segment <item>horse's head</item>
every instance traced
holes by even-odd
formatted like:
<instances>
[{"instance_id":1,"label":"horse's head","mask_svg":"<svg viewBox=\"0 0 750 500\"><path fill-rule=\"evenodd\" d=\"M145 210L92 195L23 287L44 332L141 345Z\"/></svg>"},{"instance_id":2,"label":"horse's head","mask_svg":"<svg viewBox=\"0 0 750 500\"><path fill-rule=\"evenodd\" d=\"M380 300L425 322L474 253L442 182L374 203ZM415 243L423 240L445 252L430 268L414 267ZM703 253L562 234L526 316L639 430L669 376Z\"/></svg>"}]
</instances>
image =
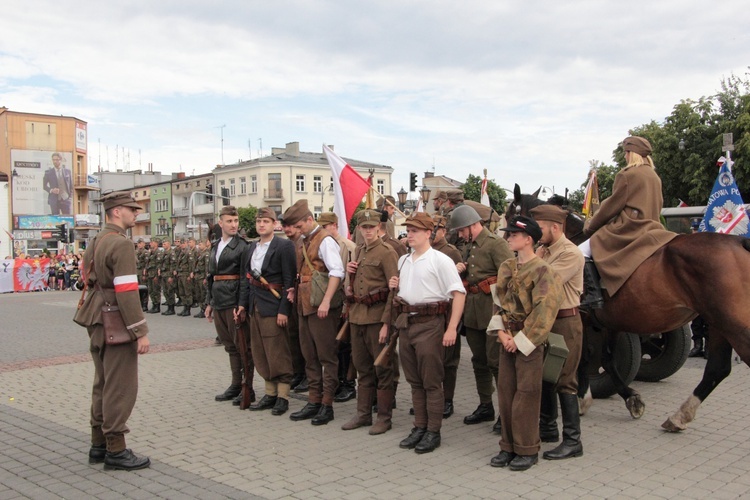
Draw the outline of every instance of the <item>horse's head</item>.
<instances>
[{"instance_id":1,"label":"horse's head","mask_svg":"<svg viewBox=\"0 0 750 500\"><path fill-rule=\"evenodd\" d=\"M513 201L509 203L505 215L508 222L515 216L520 215L529 216L531 208L547 203L555 204L562 206L560 201L565 199L556 194L547 202L537 199L542 187L531 194L522 194L519 184L515 184L513 195ZM583 228L583 219L577 214L563 206L568 212L565 227L565 233L568 238L576 244L579 244L587 238L583 236L582 230ZM507 240L508 233L505 232L504 236Z\"/></svg>"}]
</instances>

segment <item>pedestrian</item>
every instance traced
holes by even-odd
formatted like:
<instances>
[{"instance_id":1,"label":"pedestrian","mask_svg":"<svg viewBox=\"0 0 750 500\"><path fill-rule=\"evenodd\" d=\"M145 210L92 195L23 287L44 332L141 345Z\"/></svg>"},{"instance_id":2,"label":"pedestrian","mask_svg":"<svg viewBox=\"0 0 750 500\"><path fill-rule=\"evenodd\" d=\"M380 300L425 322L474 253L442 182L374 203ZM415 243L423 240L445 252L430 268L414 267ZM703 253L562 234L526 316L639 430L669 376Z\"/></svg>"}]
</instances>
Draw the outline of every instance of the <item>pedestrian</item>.
<instances>
[{"instance_id":1,"label":"pedestrian","mask_svg":"<svg viewBox=\"0 0 750 500\"><path fill-rule=\"evenodd\" d=\"M551 331L563 336L569 352L564 364L557 384L543 383L540 416L540 437L542 442L555 442L559 440L557 401L559 398L562 417L563 439L562 443L554 449L543 453L543 458L554 460L581 456L583 452L581 437L578 392L577 370L582 351L583 333L583 325L578 309L583 288L583 274L584 258L579 248L564 236L564 227L568 212L554 205L541 205L531 210L531 215L538 223L543 233L536 254L548 263L559 277L562 284L563 298Z\"/></svg>"},{"instance_id":2,"label":"pedestrian","mask_svg":"<svg viewBox=\"0 0 750 500\"><path fill-rule=\"evenodd\" d=\"M397 262L398 258L394 250L378 237L380 214L371 208L358 212L357 222L364 241L356 250L354 260L348 264L349 286L347 290L352 356L359 380L356 415L341 427L344 431L372 425L372 403L377 400L378 416L375 424L369 431L370 435L383 434L392 428L392 403L394 399L394 372L391 365L375 367L374 362L385 346L391 322L392 295L389 288L389 280L398 274Z\"/></svg>"},{"instance_id":3,"label":"pedestrian","mask_svg":"<svg viewBox=\"0 0 750 500\"><path fill-rule=\"evenodd\" d=\"M151 461L146 457L139 457L126 447L125 434L129 431L127 422L136 401L138 385L138 355L149 353L148 327L141 308L136 271L136 257L133 245L126 235L126 231L134 226L137 212L141 208L128 192L115 192L101 198L107 222L103 230L98 233L85 253L85 277L89 290L74 317L75 322L87 328L90 339L90 348L95 370L91 410L91 447L89 453L89 463L104 463L105 470L134 470L148 467ZM106 344L107 333L103 324L102 310L105 305L116 305L124 325L133 341L120 344Z\"/></svg>"},{"instance_id":4,"label":"pedestrian","mask_svg":"<svg viewBox=\"0 0 750 500\"><path fill-rule=\"evenodd\" d=\"M444 374L443 368L444 348L455 344L458 324L462 315L465 299L465 290L455 266L448 256L431 248L430 239L434 226L432 218L423 211L406 218L407 236L412 253L402 256L398 261L399 276L390 279L388 287L399 290L394 304L396 317L395 326L399 333L400 355L405 376L412 389L412 402L415 413L414 425L409 436L399 443L400 448L415 449L416 453L430 453L440 446L444 404L443 384Z\"/></svg>"},{"instance_id":5,"label":"pedestrian","mask_svg":"<svg viewBox=\"0 0 750 500\"><path fill-rule=\"evenodd\" d=\"M296 288L289 291L291 300L295 301L299 315L300 343L305 361L309 388L308 401L304 408L290 415L290 419L295 421L311 419L312 425L324 425L334 419L333 400L338 384L338 361L335 337L343 303L343 294L341 283L345 273L338 243L316 223L308 207L307 200L303 199L294 204L284 215L284 223L293 224L302 234L303 244L297 247L298 284Z\"/></svg>"},{"instance_id":6,"label":"pedestrian","mask_svg":"<svg viewBox=\"0 0 750 500\"><path fill-rule=\"evenodd\" d=\"M540 446L539 427L539 416L542 385L544 344L555 320L562 297L561 281L549 264L535 255L534 246L543 235L539 226L531 217L517 216L502 230L509 232L508 243L511 250L517 253L517 257L509 259L500 266L496 288L500 311L494 315L487 329L488 334L496 331L502 346L499 359L498 390L499 409L502 431L500 443L501 450L489 463L494 467L509 467L515 471L526 470L537 463Z\"/></svg>"}]
</instances>

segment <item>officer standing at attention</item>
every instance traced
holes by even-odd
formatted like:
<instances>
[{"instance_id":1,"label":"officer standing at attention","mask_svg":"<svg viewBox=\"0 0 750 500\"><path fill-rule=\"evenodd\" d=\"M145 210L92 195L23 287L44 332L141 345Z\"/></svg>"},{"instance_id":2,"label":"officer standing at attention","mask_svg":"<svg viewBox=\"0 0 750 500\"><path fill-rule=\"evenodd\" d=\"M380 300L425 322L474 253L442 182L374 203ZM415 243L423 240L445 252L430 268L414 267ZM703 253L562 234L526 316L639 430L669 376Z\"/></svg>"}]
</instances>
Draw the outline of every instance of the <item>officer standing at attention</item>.
<instances>
[{"instance_id":1,"label":"officer standing at attention","mask_svg":"<svg viewBox=\"0 0 750 500\"><path fill-rule=\"evenodd\" d=\"M517 215L507 227L500 230L509 232L508 244L511 250L517 253L517 257L505 261L500 266L496 288L500 311L494 315L487 329L488 334L496 331L502 346L499 363L498 384L499 411L502 424L501 451L489 463L494 467L509 467L514 471L526 470L537 463L540 445L539 428L539 418L543 371L544 344L555 320L563 295L560 279L549 264L535 255L534 246L542 236L541 228L532 218Z\"/></svg>"},{"instance_id":2,"label":"officer standing at attention","mask_svg":"<svg viewBox=\"0 0 750 500\"><path fill-rule=\"evenodd\" d=\"M159 240L153 237L150 242L150 248L147 255L145 273L146 271L147 284L150 298L152 302L152 306L147 313L159 313L161 302L161 284L159 274L161 266L163 254L159 249Z\"/></svg>"},{"instance_id":3,"label":"officer standing at attention","mask_svg":"<svg viewBox=\"0 0 750 500\"><path fill-rule=\"evenodd\" d=\"M88 247L83 258L84 276L88 291L73 319L76 323L87 328L90 339L90 350L95 370L91 410L91 447L89 453L89 464L104 463L104 470L135 470L150 467L150 458L136 456L126 446L125 435L128 431L127 422L136 401L138 385L138 355L149 353L148 327L140 305L135 252L132 242L126 235L126 230L134 227L137 211L141 208L128 192L114 192L101 198L108 222ZM102 320L102 308L106 305L116 305L132 341L115 345L105 343L106 332Z\"/></svg>"},{"instance_id":4,"label":"officer standing at attention","mask_svg":"<svg viewBox=\"0 0 750 500\"><path fill-rule=\"evenodd\" d=\"M195 266L195 239L191 238L182 240L181 250L178 256L177 264L178 282L178 294L183 305L183 310L177 316L191 316L190 312L193 302L193 274Z\"/></svg>"},{"instance_id":5,"label":"officer standing at attention","mask_svg":"<svg viewBox=\"0 0 750 500\"><path fill-rule=\"evenodd\" d=\"M162 290L164 295L167 307L167 311L160 313L163 315L175 315L175 296L177 273L176 268L177 260L175 252L168 238L163 241L162 245L164 250L162 256L160 273Z\"/></svg>"},{"instance_id":6,"label":"officer standing at attention","mask_svg":"<svg viewBox=\"0 0 750 500\"><path fill-rule=\"evenodd\" d=\"M473 413L464 418L464 424L471 425L494 420L495 415L492 397L494 391L493 380L497 383L499 349L500 345L495 336L487 335L486 330L492 314L492 303L491 286L497 282L497 272L501 264L513 256L505 240L491 233L482 224L481 216L469 205L460 205L453 210L450 223L457 236L464 244L464 262L457 265L458 271L464 275L467 294L463 320L466 333L466 339L472 353L472 364L479 401L479 405ZM500 433L500 417L493 426L494 433Z\"/></svg>"},{"instance_id":7,"label":"officer standing at attention","mask_svg":"<svg viewBox=\"0 0 750 500\"><path fill-rule=\"evenodd\" d=\"M196 261L193 276L193 295L194 301L200 310L192 317L197 318L205 318L206 277L207 266L210 249L210 239L199 243L196 249Z\"/></svg>"},{"instance_id":8,"label":"officer standing at attention","mask_svg":"<svg viewBox=\"0 0 750 500\"><path fill-rule=\"evenodd\" d=\"M399 290L393 306L398 314L395 325L399 332L399 348L404 374L412 389L412 402L415 413L414 426L409 436L399 443L399 448L414 449L416 453L430 453L440 446L444 404L443 385L444 374L443 370L444 348L452 346L456 342L457 327L463 312L465 290L455 266L448 256L431 248L430 239L434 226L432 218L423 211L406 218L407 238L413 253L402 256L398 261L399 276L390 279L388 287Z\"/></svg>"},{"instance_id":9,"label":"officer standing at attention","mask_svg":"<svg viewBox=\"0 0 750 500\"><path fill-rule=\"evenodd\" d=\"M577 393L578 393L577 371L582 349L583 327L578 308L583 290L583 278L584 256L578 247L565 237L564 226L568 213L555 205L541 205L531 210L531 215L538 223L542 231L541 244L537 250L537 255L550 265L562 282L563 298L552 331L563 336L569 352L556 386L545 382L543 386L540 415L540 436L542 442L556 442L560 439L557 424L557 408L556 393L559 398L563 424L563 442L558 447L543 454L544 459L562 459L581 456L583 451L580 435L580 419Z\"/></svg>"}]
</instances>

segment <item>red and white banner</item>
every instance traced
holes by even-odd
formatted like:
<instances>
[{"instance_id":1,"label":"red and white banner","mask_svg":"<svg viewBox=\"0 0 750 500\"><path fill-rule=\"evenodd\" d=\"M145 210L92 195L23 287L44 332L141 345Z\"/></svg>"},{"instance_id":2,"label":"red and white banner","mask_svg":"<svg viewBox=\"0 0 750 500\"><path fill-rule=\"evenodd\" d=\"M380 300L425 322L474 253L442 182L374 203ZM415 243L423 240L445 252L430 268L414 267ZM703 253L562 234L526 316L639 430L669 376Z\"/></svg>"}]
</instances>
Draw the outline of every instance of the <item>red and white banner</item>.
<instances>
[{"instance_id":1,"label":"red and white banner","mask_svg":"<svg viewBox=\"0 0 750 500\"><path fill-rule=\"evenodd\" d=\"M23 292L39 290L45 290L48 285L50 258L43 258L41 259L5 259L0 262L2 269L0 269L0 293L19 292Z\"/></svg>"},{"instance_id":2,"label":"red and white banner","mask_svg":"<svg viewBox=\"0 0 750 500\"><path fill-rule=\"evenodd\" d=\"M482 181L481 190L481 194L480 203L486 206L491 207L490 200L487 191L488 179L487 181L486 175L485 177Z\"/></svg>"},{"instance_id":3,"label":"red and white banner","mask_svg":"<svg viewBox=\"0 0 750 500\"><path fill-rule=\"evenodd\" d=\"M370 188L370 184L358 173L340 157L324 144L323 149L332 171L332 176L334 187L334 212L337 216L339 221L339 233L349 239L349 223L357 207Z\"/></svg>"}]
</instances>

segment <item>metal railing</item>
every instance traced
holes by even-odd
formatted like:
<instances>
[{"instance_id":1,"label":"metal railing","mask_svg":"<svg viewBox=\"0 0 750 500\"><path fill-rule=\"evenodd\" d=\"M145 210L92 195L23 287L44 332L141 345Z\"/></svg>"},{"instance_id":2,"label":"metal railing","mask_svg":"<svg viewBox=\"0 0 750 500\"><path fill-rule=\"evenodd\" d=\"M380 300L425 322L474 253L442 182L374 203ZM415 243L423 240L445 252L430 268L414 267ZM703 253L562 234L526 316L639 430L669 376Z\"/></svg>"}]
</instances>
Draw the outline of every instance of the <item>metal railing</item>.
<instances>
[{"instance_id":1,"label":"metal railing","mask_svg":"<svg viewBox=\"0 0 750 500\"><path fill-rule=\"evenodd\" d=\"M264 200L283 200L284 196L283 195L283 189L264 189Z\"/></svg>"}]
</instances>

